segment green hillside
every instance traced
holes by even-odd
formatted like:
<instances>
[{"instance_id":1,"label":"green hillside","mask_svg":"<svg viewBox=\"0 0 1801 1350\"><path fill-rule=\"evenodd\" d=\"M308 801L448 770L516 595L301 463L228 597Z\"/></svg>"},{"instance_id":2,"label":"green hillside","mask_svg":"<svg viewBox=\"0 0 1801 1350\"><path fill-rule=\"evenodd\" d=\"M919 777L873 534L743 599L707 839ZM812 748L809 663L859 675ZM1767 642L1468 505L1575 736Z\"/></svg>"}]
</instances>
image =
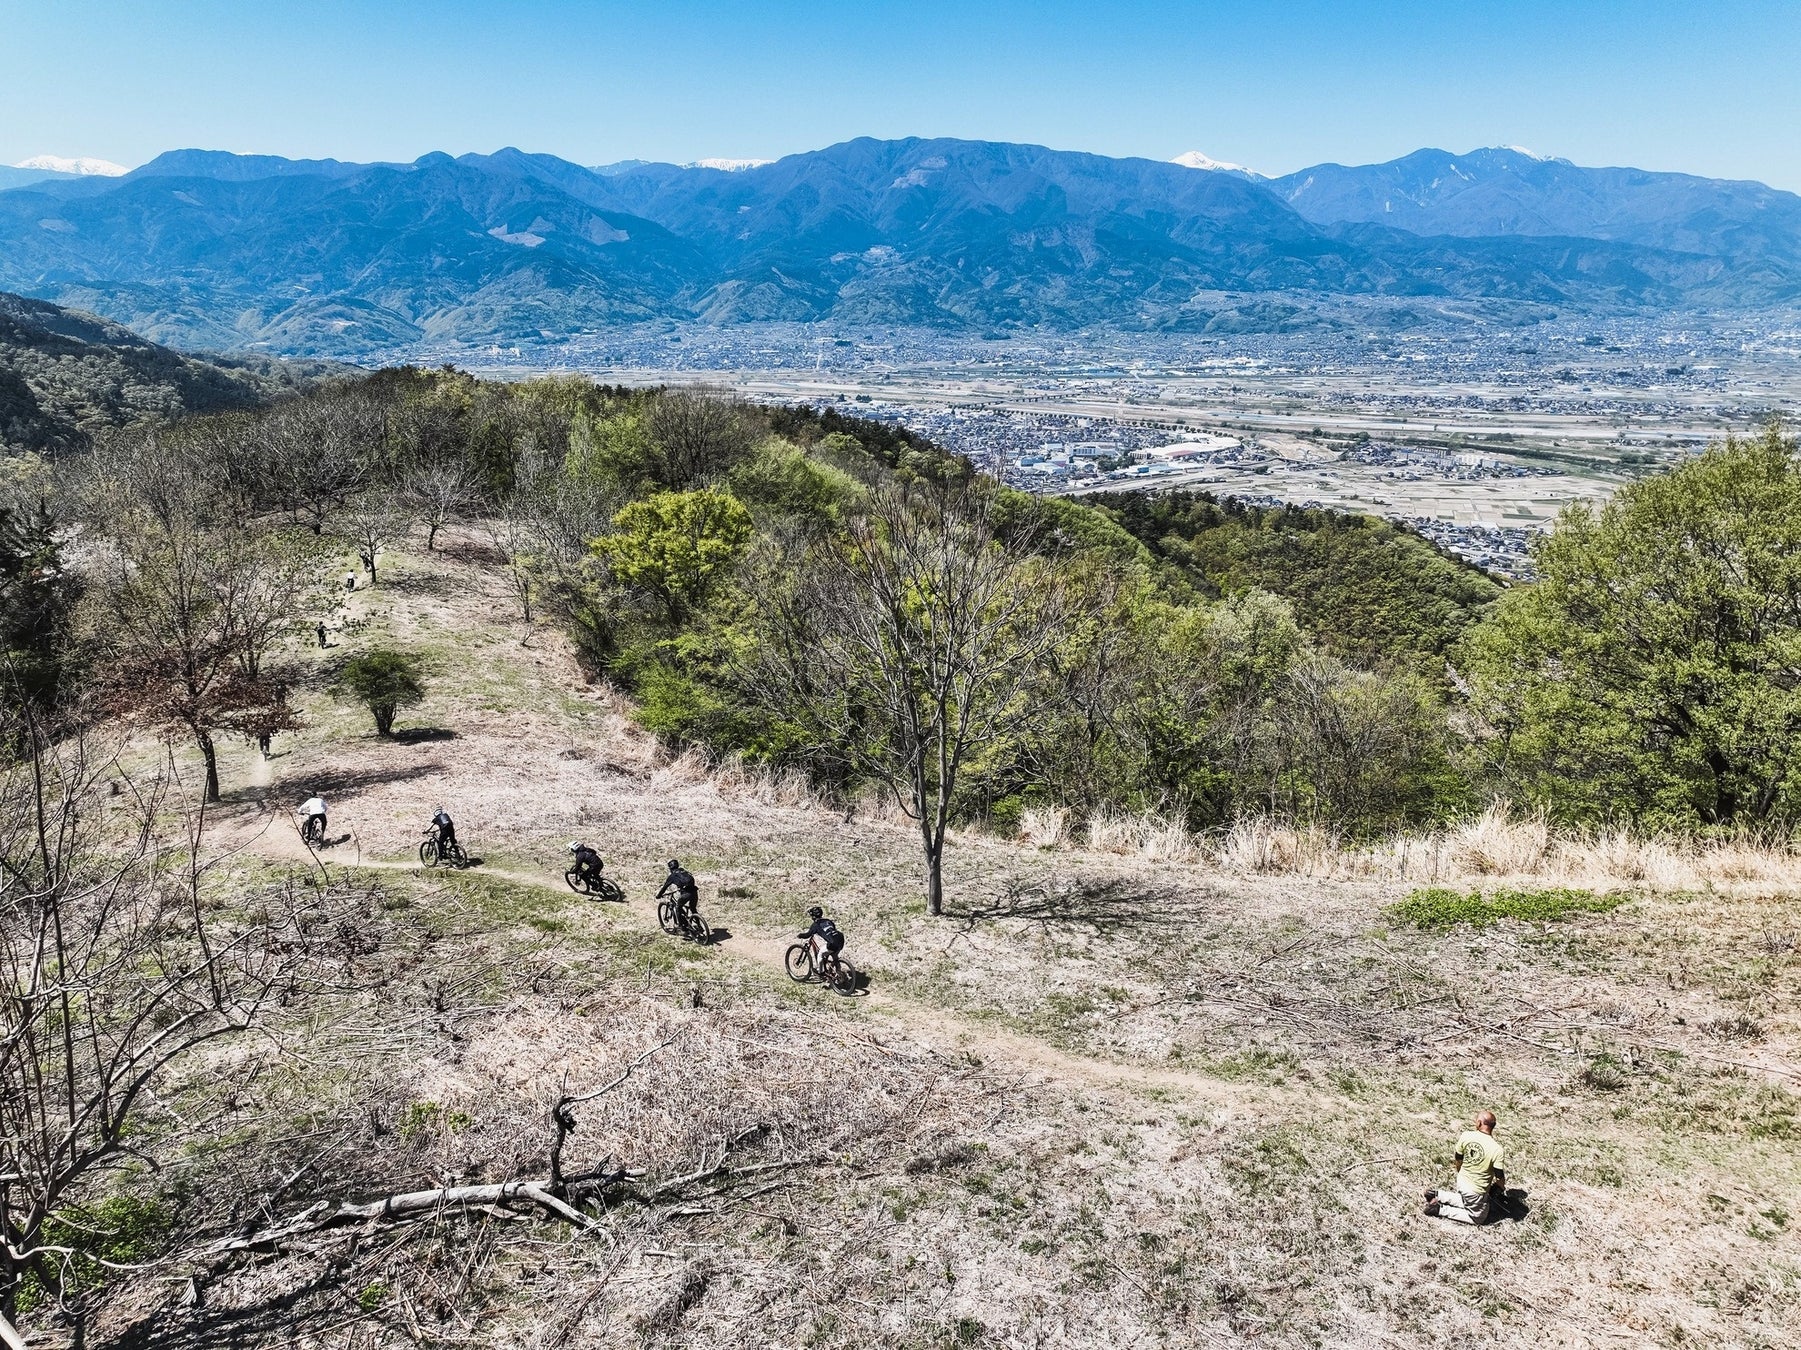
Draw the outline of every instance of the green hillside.
<instances>
[{"instance_id":1,"label":"green hillside","mask_svg":"<svg viewBox=\"0 0 1801 1350\"><path fill-rule=\"evenodd\" d=\"M1288 599L1301 626L1319 643L1343 659L1365 666L1395 661L1429 671L1442 671L1442 657L1502 591L1500 586L1479 569L1447 556L1419 537L1377 518L1287 507L1265 508L1224 501L1196 491L1156 494L1108 494L1086 498L1145 544L1159 560L1176 565L1205 594L1215 599L1256 587Z\"/></svg>"}]
</instances>

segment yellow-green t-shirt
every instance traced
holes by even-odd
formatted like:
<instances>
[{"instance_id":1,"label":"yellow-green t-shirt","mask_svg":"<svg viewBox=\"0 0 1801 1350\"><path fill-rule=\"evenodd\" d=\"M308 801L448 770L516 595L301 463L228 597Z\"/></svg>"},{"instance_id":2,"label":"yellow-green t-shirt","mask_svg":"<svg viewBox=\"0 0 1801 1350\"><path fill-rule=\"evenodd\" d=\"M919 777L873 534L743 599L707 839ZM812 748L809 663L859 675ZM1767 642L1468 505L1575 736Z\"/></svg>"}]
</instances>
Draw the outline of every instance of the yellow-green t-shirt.
<instances>
[{"instance_id":1,"label":"yellow-green t-shirt","mask_svg":"<svg viewBox=\"0 0 1801 1350\"><path fill-rule=\"evenodd\" d=\"M1493 1181L1495 1172L1503 1169L1504 1149L1491 1135L1470 1129L1464 1132L1457 1141L1456 1157L1459 1163L1459 1170L1455 1179L1455 1186L1460 1193L1475 1195L1486 1193Z\"/></svg>"}]
</instances>

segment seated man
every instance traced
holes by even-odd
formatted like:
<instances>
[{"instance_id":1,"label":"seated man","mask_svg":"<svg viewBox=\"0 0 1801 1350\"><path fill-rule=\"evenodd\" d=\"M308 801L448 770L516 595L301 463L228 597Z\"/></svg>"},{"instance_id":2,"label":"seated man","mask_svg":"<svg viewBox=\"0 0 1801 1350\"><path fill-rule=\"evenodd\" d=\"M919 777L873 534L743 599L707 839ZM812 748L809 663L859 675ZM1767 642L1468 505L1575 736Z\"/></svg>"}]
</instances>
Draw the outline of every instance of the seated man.
<instances>
[{"instance_id":1,"label":"seated man","mask_svg":"<svg viewBox=\"0 0 1801 1350\"><path fill-rule=\"evenodd\" d=\"M1504 1149L1493 1137L1497 1119L1491 1111L1483 1110L1474 1117L1474 1128L1460 1135L1454 1156L1458 1169L1450 1189L1431 1189L1426 1192L1425 1214L1457 1222L1478 1225L1488 1222L1498 1210L1505 1197Z\"/></svg>"}]
</instances>

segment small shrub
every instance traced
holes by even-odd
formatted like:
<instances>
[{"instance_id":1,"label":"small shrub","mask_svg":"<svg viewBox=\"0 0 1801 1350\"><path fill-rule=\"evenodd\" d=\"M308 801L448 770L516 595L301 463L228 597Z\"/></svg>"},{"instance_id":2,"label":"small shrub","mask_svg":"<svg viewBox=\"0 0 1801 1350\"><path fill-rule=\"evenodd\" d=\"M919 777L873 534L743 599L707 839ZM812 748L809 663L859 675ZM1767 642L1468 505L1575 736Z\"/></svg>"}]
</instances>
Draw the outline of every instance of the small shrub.
<instances>
[{"instance_id":1,"label":"small shrub","mask_svg":"<svg viewBox=\"0 0 1801 1350\"><path fill-rule=\"evenodd\" d=\"M1573 914L1609 912L1625 902L1624 895L1597 895L1588 891L1567 888L1527 889L1500 889L1485 895L1479 891L1464 893L1447 888L1427 888L1414 891L1406 899L1389 908L1388 913L1395 920L1425 930L1444 930L1462 923L1481 928L1502 919L1544 923L1561 921Z\"/></svg>"},{"instance_id":2,"label":"small shrub","mask_svg":"<svg viewBox=\"0 0 1801 1350\"><path fill-rule=\"evenodd\" d=\"M1627 1082L1626 1073L1618 1063L1609 1057L1601 1056L1590 1061L1579 1074L1579 1080L1584 1087L1599 1091L1617 1091L1623 1089Z\"/></svg>"},{"instance_id":3,"label":"small shrub","mask_svg":"<svg viewBox=\"0 0 1801 1350\"><path fill-rule=\"evenodd\" d=\"M378 734L392 738L394 718L399 709L419 705L425 699L424 664L418 656L391 649L377 648L354 657L345 666L333 688L339 695L360 702L371 711Z\"/></svg>"}]
</instances>

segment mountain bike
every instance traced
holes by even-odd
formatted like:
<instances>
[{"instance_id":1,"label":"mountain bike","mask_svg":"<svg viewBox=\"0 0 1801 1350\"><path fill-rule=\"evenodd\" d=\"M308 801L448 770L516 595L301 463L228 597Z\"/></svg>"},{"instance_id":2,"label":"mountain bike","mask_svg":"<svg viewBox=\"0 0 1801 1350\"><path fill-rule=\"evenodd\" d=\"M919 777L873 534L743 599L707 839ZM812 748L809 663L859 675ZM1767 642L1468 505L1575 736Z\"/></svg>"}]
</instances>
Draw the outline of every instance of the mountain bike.
<instances>
[{"instance_id":1,"label":"mountain bike","mask_svg":"<svg viewBox=\"0 0 1801 1350\"><path fill-rule=\"evenodd\" d=\"M625 897L621 888L609 878L603 875L599 866L589 873L578 867L571 867L564 873L566 884L576 893L597 897L604 901L623 902Z\"/></svg>"},{"instance_id":2,"label":"mountain bike","mask_svg":"<svg viewBox=\"0 0 1801 1350\"><path fill-rule=\"evenodd\" d=\"M858 987L860 976L854 966L839 953L833 952L809 940L791 945L786 951L784 963L786 972L792 980L798 983L805 983L815 978L841 994L852 994Z\"/></svg>"},{"instance_id":3,"label":"mountain bike","mask_svg":"<svg viewBox=\"0 0 1801 1350\"><path fill-rule=\"evenodd\" d=\"M672 935L682 936L701 945L707 945L711 940L711 929L696 907L678 915L675 901L667 899L659 902L657 909L658 921L663 930Z\"/></svg>"},{"instance_id":4,"label":"mountain bike","mask_svg":"<svg viewBox=\"0 0 1801 1350\"><path fill-rule=\"evenodd\" d=\"M301 837L304 843L313 848L324 847L326 831L326 817L319 815L311 815L303 818L301 826Z\"/></svg>"},{"instance_id":5,"label":"mountain bike","mask_svg":"<svg viewBox=\"0 0 1801 1350\"><path fill-rule=\"evenodd\" d=\"M468 865L467 855L459 843L453 841L447 844L442 841L435 828L427 831L419 847L419 857L422 864L428 867L436 867L440 862L461 869Z\"/></svg>"}]
</instances>

